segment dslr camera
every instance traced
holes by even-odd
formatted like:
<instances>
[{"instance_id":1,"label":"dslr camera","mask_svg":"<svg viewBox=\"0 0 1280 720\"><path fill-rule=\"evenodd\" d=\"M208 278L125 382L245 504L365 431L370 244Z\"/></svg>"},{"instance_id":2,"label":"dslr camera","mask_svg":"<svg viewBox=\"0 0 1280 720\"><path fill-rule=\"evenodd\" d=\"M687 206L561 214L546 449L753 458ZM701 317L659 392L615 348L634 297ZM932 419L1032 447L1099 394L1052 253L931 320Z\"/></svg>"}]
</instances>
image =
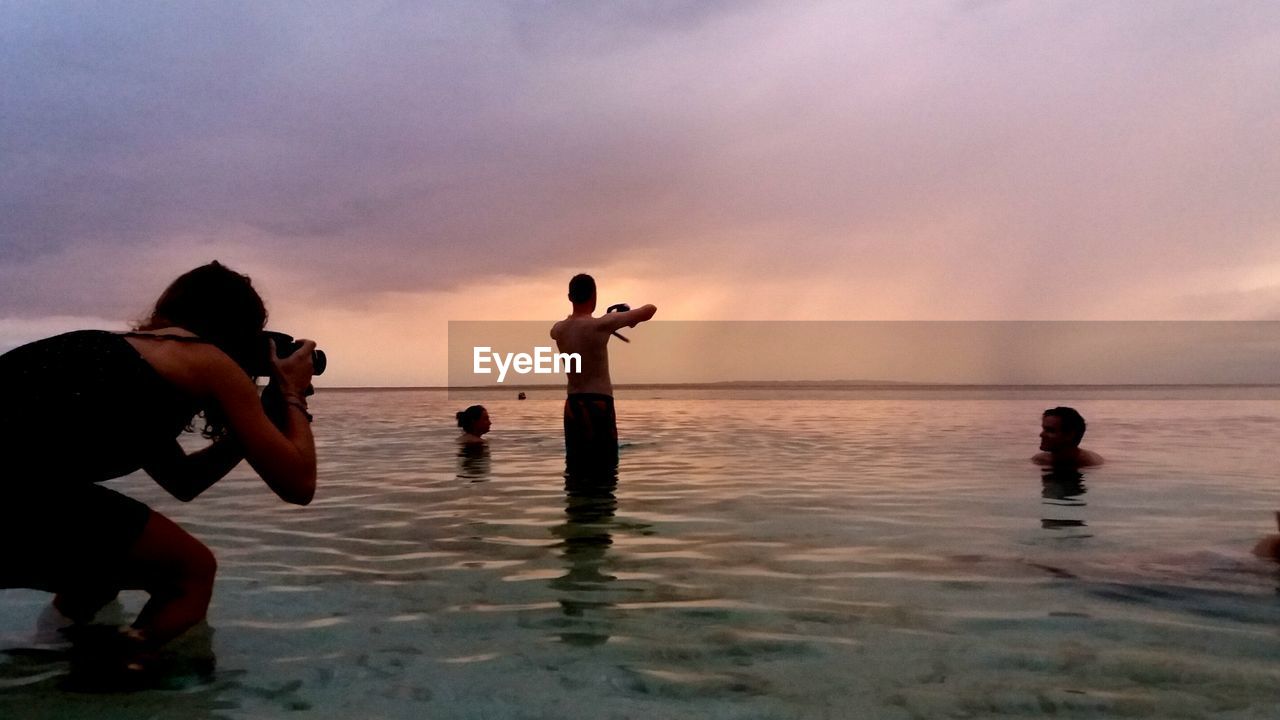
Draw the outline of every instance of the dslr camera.
<instances>
[{"instance_id":1,"label":"dslr camera","mask_svg":"<svg viewBox=\"0 0 1280 720\"><path fill-rule=\"evenodd\" d=\"M263 359L262 364L254 373L260 376L268 376L272 373L269 353L270 341L274 341L276 357L281 359L290 356L300 348L303 344L286 333L265 330L262 334L262 351L260 355ZM327 366L326 354L322 350L316 349L312 352L313 375L322 375Z\"/></svg>"},{"instance_id":2,"label":"dslr camera","mask_svg":"<svg viewBox=\"0 0 1280 720\"><path fill-rule=\"evenodd\" d=\"M272 368L270 352L270 341L274 341L276 358L286 358L301 348L302 344L289 335L281 332L263 331L261 341L261 351L257 354L261 359L261 365L253 370L253 374L259 377L271 376ZM287 405L279 386L274 377L262 391L261 400L266 414L277 427L282 429L287 427ZM313 374L318 375L323 373L327 365L327 360L324 352L317 349L312 352ZM314 393L314 388L309 386L302 394L309 395ZM309 422L312 416L303 408Z\"/></svg>"},{"instance_id":3,"label":"dslr camera","mask_svg":"<svg viewBox=\"0 0 1280 720\"><path fill-rule=\"evenodd\" d=\"M631 310L630 306L625 303L617 303L619 304L610 305L606 310L606 314L617 312L627 312ZM631 342L628 338L616 331L612 331L612 335L625 342Z\"/></svg>"}]
</instances>

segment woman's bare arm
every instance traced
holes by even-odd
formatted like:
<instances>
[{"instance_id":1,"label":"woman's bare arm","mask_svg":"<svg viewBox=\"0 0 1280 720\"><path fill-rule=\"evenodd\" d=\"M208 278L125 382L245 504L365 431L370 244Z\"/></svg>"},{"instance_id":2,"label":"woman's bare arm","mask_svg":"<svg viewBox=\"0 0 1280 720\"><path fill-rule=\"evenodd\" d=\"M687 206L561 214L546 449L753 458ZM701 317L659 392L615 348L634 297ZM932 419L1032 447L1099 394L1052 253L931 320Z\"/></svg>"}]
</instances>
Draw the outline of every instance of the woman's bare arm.
<instances>
[{"instance_id":1,"label":"woman's bare arm","mask_svg":"<svg viewBox=\"0 0 1280 720\"><path fill-rule=\"evenodd\" d=\"M244 449L245 457L266 483L282 499L292 504L306 505L313 499L316 486L316 453L308 414L305 405L305 395L313 374L312 359L315 343L303 340L300 348L286 359L274 359L277 381L286 404L283 426L277 428L265 414L257 389L244 373L228 357L227 362L234 371L218 375L222 380L214 390L234 435Z\"/></svg>"},{"instance_id":2,"label":"woman's bare arm","mask_svg":"<svg viewBox=\"0 0 1280 720\"><path fill-rule=\"evenodd\" d=\"M187 503L194 499L226 475L244 459L243 450L233 438L225 437L198 451L187 454L175 440L170 451L162 456L154 458L144 466L144 470L163 488L177 499Z\"/></svg>"},{"instance_id":3,"label":"woman's bare arm","mask_svg":"<svg viewBox=\"0 0 1280 720\"><path fill-rule=\"evenodd\" d=\"M303 340L299 349L286 359L275 358L272 347L273 379L285 403L275 425L265 412L256 385L240 366L216 346L206 343L179 343L131 336L128 341L159 374L205 407L219 407L230 431L228 440L188 455L175 443L169 452L149 462L145 468L159 483L178 498L194 498L232 469L240 458L246 459L272 490L286 502L305 505L313 499L316 482L316 459L305 399L313 375L312 354L316 344Z\"/></svg>"}]
</instances>

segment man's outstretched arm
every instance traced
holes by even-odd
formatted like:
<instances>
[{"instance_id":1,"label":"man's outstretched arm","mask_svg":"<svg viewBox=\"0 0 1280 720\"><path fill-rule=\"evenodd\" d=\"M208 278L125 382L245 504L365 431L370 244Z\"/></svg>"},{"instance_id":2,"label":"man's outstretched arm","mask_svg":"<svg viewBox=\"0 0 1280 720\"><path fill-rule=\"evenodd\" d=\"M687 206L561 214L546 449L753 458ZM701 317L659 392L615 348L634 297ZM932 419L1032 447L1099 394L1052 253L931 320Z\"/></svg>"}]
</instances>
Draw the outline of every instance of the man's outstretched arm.
<instances>
[{"instance_id":1,"label":"man's outstretched arm","mask_svg":"<svg viewBox=\"0 0 1280 720\"><path fill-rule=\"evenodd\" d=\"M601 329L608 332L612 332L624 327L634 327L638 324L649 320L658 312L655 305L650 304L638 308L623 312L608 313L601 318Z\"/></svg>"}]
</instances>

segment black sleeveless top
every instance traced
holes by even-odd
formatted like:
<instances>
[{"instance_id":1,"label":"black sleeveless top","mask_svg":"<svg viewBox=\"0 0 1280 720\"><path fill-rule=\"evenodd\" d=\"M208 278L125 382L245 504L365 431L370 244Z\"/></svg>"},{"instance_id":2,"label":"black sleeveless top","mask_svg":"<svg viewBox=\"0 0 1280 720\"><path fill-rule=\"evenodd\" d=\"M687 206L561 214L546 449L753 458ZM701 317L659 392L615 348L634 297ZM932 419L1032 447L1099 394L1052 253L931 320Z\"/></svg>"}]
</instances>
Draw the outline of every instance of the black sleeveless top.
<instances>
[{"instance_id":1,"label":"black sleeveless top","mask_svg":"<svg viewBox=\"0 0 1280 720\"><path fill-rule=\"evenodd\" d=\"M176 437L188 426L197 409L194 402L161 377L121 334L87 329L59 335L22 346L0 356L0 487L33 482L96 482L132 473L158 454L169 452Z\"/></svg>"}]
</instances>

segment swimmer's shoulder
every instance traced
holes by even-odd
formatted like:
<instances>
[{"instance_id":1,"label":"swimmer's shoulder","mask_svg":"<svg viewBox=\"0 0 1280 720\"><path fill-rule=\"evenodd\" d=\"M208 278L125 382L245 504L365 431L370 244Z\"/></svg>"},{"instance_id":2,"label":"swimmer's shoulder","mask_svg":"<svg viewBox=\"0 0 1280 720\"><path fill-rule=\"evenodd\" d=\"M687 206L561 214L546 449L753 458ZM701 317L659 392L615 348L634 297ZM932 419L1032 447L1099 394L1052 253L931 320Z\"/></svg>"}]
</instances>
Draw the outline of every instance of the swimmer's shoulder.
<instances>
[{"instance_id":1,"label":"swimmer's shoulder","mask_svg":"<svg viewBox=\"0 0 1280 720\"><path fill-rule=\"evenodd\" d=\"M1105 459L1096 452L1085 450L1079 450L1074 465L1077 467L1095 467L1105 464ZM1030 460L1034 464L1042 466L1050 466L1054 465L1051 453L1045 452L1039 452L1031 457Z\"/></svg>"},{"instance_id":2,"label":"swimmer's shoulder","mask_svg":"<svg viewBox=\"0 0 1280 720\"><path fill-rule=\"evenodd\" d=\"M1102 456L1095 452L1086 450L1080 450L1080 466L1099 466L1105 464L1105 460Z\"/></svg>"}]
</instances>

